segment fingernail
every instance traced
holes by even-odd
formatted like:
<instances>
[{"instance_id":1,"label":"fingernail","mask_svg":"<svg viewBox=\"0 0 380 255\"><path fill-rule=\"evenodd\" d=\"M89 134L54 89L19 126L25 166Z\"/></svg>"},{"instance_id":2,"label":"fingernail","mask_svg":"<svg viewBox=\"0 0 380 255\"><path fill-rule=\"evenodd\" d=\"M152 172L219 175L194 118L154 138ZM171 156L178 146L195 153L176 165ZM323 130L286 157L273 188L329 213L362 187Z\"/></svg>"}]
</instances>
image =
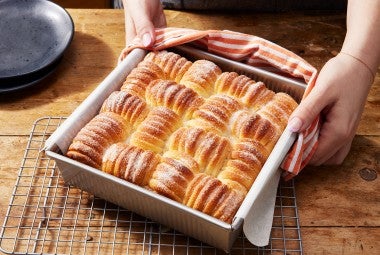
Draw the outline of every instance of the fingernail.
<instances>
[{"instance_id":1,"label":"fingernail","mask_svg":"<svg viewBox=\"0 0 380 255\"><path fill-rule=\"evenodd\" d=\"M300 118L296 117L291 118L288 124L288 129L292 132L299 132L302 126L302 122Z\"/></svg>"},{"instance_id":2,"label":"fingernail","mask_svg":"<svg viewBox=\"0 0 380 255\"><path fill-rule=\"evenodd\" d=\"M151 44L151 37L149 33L145 33L142 37L142 41L144 46L147 47Z\"/></svg>"}]
</instances>

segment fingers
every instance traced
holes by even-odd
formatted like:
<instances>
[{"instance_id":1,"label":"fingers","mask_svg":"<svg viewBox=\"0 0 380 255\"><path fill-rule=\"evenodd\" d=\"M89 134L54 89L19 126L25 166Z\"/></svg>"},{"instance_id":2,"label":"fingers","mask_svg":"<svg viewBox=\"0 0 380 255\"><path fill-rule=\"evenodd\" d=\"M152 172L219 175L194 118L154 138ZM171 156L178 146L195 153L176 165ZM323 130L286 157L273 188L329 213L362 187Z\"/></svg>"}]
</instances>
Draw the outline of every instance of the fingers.
<instances>
[{"instance_id":1,"label":"fingers","mask_svg":"<svg viewBox=\"0 0 380 255\"><path fill-rule=\"evenodd\" d=\"M315 118L320 117L320 128L318 142L318 146L312 158L309 162L310 165L333 164L341 164L343 160L348 154L360 117L361 102L365 97L358 92L357 86L360 82L349 76L353 71L350 66L344 66L345 62L340 58L334 58L328 61L319 74L315 86L308 96L303 100L291 116L287 127L294 132L302 132L307 129ZM365 90L361 93L365 94ZM338 66L340 71L337 70Z\"/></svg>"},{"instance_id":2,"label":"fingers","mask_svg":"<svg viewBox=\"0 0 380 255\"><path fill-rule=\"evenodd\" d=\"M127 11L125 14L125 22L126 40L126 44L127 46L131 44L134 38L136 37L137 33L136 31L134 22L130 15L129 15Z\"/></svg>"},{"instance_id":3,"label":"fingers","mask_svg":"<svg viewBox=\"0 0 380 255\"><path fill-rule=\"evenodd\" d=\"M328 165L338 165L342 164L344 160L348 154L351 148L352 142L349 143L344 145L341 149L337 151L337 153L323 163L323 164Z\"/></svg>"},{"instance_id":4,"label":"fingers","mask_svg":"<svg viewBox=\"0 0 380 255\"><path fill-rule=\"evenodd\" d=\"M134 23L134 27L136 35L140 38L144 46L147 47L152 46L155 39L155 35L154 30L155 27L153 22L155 21L156 13L157 9L154 8L155 6L150 6L149 3L144 3L144 1L137 1L133 4L136 5L128 9L128 16L132 19ZM155 5L154 2L151 4Z\"/></svg>"},{"instance_id":5,"label":"fingers","mask_svg":"<svg viewBox=\"0 0 380 255\"><path fill-rule=\"evenodd\" d=\"M166 20L160 0L123 0L124 11L125 19L125 33L126 47L121 53L118 59L118 64L125 58L128 53L128 48L134 44L142 45L146 47L150 47L153 46L155 39L155 27L166 27Z\"/></svg>"},{"instance_id":6,"label":"fingers","mask_svg":"<svg viewBox=\"0 0 380 255\"><path fill-rule=\"evenodd\" d=\"M301 102L299 106L293 113L289 122L289 127L292 132L302 132L309 126L314 119L320 116L321 127L320 128L318 142L318 146L312 158L309 163L311 165L334 164L341 164L349 151L351 143L355 133L355 114L347 114L347 108L342 106L340 102L337 101L337 97L333 91L324 89L324 87L317 82L316 86L305 99ZM327 83L328 81L322 77L319 82Z\"/></svg>"},{"instance_id":7,"label":"fingers","mask_svg":"<svg viewBox=\"0 0 380 255\"><path fill-rule=\"evenodd\" d=\"M155 24L155 27L162 28L162 27L166 27L167 25L166 18L164 14L162 5L159 6L160 10L158 14L155 18L153 23Z\"/></svg>"},{"instance_id":8,"label":"fingers","mask_svg":"<svg viewBox=\"0 0 380 255\"><path fill-rule=\"evenodd\" d=\"M127 48L124 48L120 54L118 58L118 64L125 59L125 58L128 54Z\"/></svg>"},{"instance_id":9,"label":"fingers","mask_svg":"<svg viewBox=\"0 0 380 255\"><path fill-rule=\"evenodd\" d=\"M323 151L323 148L327 146L322 144L321 149L316 151L309 163L311 165L317 166L324 165L341 165L348 154L351 148L352 141L342 145L339 149L332 151L330 153L326 155L321 155L319 151Z\"/></svg>"},{"instance_id":10,"label":"fingers","mask_svg":"<svg viewBox=\"0 0 380 255\"><path fill-rule=\"evenodd\" d=\"M334 164L341 164L349 152L354 135L354 133L349 131L352 130L346 126L339 126L335 123L334 119L330 120L328 118L323 124L320 131L319 138L318 146L312 158L309 163L311 165Z\"/></svg>"},{"instance_id":11,"label":"fingers","mask_svg":"<svg viewBox=\"0 0 380 255\"><path fill-rule=\"evenodd\" d=\"M304 100L300 104L295 110L292 114L289 119L288 126L289 130L293 132L303 132L306 128L310 126L313 121L317 118L322 111L331 101L326 101L326 97L324 101L324 105L319 99L324 96L323 92L316 86Z\"/></svg>"},{"instance_id":12,"label":"fingers","mask_svg":"<svg viewBox=\"0 0 380 255\"><path fill-rule=\"evenodd\" d=\"M130 45L132 45L133 40L136 36L137 35L136 33L134 21L132 19L127 10L126 9L124 13L125 15L125 40L126 48L123 49L118 58L118 64L128 55L128 51L127 50ZM126 6L125 3L124 6Z\"/></svg>"}]
</instances>

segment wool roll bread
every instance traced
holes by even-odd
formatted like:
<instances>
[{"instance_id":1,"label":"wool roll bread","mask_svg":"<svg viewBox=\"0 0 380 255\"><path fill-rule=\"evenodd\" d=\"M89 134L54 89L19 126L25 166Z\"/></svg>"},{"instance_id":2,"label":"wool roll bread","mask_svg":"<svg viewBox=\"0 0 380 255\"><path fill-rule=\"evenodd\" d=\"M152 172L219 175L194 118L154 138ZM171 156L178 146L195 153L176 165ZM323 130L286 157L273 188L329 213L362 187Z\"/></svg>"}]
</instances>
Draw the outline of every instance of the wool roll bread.
<instances>
[{"instance_id":1,"label":"wool roll bread","mask_svg":"<svg viewBox=\"0 0 380 255\"><path fill-rule=\"evenodd\" d=\"M103 103L98 114L78 132L68 149L67 156L80 162L138 185L231 224L235 214L286 126L289 117L298 104L286 93L276 93L266 87L264 83L234 72L223 72L215 63L205 60L190 61L176 53L165 51L149 53L130 73L118 91L113 92Z\"/></svg>"}]
</instances>

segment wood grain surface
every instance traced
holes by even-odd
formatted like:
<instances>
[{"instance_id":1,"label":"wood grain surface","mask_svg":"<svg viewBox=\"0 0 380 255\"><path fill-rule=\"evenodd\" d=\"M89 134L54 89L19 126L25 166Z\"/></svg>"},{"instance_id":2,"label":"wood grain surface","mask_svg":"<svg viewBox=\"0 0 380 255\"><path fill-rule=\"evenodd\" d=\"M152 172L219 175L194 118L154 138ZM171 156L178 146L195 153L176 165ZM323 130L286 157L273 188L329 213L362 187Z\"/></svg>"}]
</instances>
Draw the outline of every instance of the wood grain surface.
<instances>
[{"instance_id":1,"label":"wood grain surface","mask_svg":"<svg viewBox=\"0 0 380 255\"><path fill-rule=\"evenodd\" d=\"M369 95L357 134L353 142L351 151L344 163L340 166L306 167L296 179L296 190L304 254L380 254L380 168L380 71L377 75ZM54 73L40 84L18 92L0 96L0 222L4 219L32 125L36 119L46 116L68 116L83 101L117 64L117 58L124 45L124 18L121 10L101 9L68 9L75 23L75 34L72 44L65 53L62 61ZM256 35L274 42L296 53L320 69L327 60L339 52L345 33L345 13L330 12L265 14L190 12L166 11L168 26L201 29L227 29ZM373 181L366 178L365 171L371 171L377 176Z\"/></svg>"}]
</instances>

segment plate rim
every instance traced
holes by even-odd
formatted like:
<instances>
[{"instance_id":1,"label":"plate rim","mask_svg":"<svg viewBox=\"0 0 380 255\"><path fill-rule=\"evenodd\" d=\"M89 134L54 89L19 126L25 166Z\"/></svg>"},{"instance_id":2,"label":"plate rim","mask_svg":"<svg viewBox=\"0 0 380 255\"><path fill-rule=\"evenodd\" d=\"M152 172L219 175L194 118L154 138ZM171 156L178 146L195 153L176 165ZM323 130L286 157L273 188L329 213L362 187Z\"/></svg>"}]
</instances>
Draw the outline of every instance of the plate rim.
<instances>
[{"instance_id":1,"label":"plate rim","mask_svg":"<svg viewBox=\"0 0 380 255\"><path fill-rule=\"evenodd\" d=\"M56 60L54 61L49 65L44 68L45 69L43 70L47 72L42 73L35 78L35 79L24 82L21 82L17 84L11 85L5 88L4 89L1 85L0 88L0 96L9 93L17 92L20 90L22 90L30 87L36 85L54 73L63 59L63 55Z\"/></svg>"},{"instance_id":2,"label":"plate rim","mask_svg":"<svg viewBox=\"0 0 380 255\"><path fill-rule=\"evenodd\" d=\"M0 75L0 82L6 80L11 79L24 78L28 76L36 73L43 69L47 68L62 57L64 53L68 48L73 40L75 32L75 27L74 22L71 16L66 9L55 3L51 1L41 0L4 0L0 1L0 5L6 3L13 5L17 5L20 1L27 2L37 6L42 5L49 5L54 7L54 9L49 9L49 11L56 12L60 12L67 20L70 28L67 32L67 34L70 34L67 43L63 44L62 51L57 51L51 59L52 60L47 62L43 65L41 65L28 71L23 72L19 74L4 75ZM27 13L29 12L24 12Z\"/></svg>"}]
</instances>

